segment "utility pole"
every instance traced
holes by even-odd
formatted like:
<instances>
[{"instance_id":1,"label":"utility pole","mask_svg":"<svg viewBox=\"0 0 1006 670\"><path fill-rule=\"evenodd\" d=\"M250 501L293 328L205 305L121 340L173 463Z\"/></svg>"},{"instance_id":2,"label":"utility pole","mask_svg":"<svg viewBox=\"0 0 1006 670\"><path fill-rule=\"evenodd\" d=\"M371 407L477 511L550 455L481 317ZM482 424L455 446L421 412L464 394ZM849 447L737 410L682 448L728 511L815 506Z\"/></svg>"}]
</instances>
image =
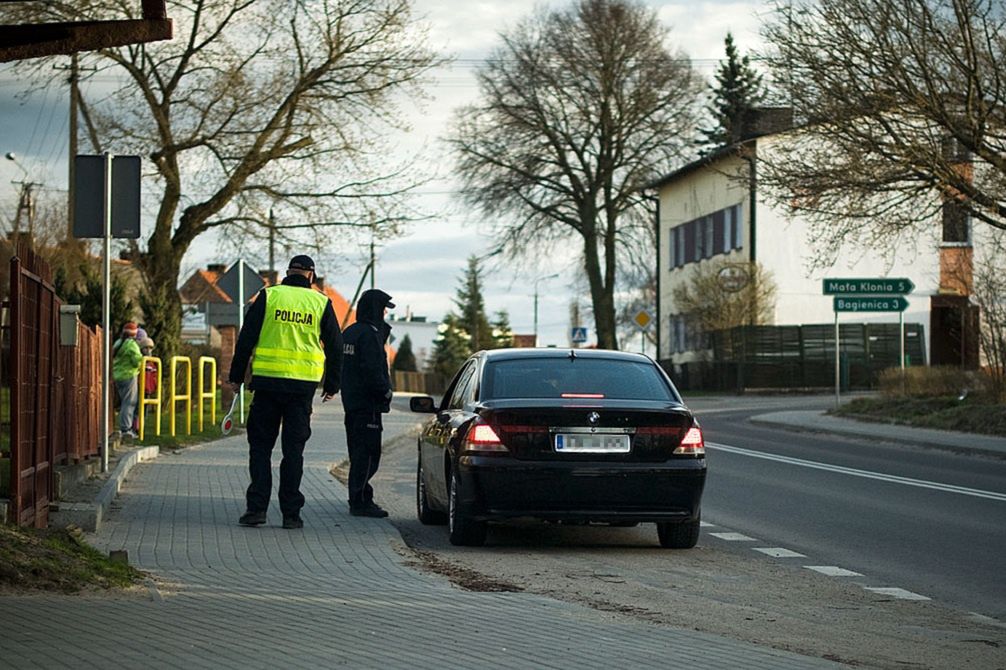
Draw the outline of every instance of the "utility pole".
<instances>
[{"instance_id":1,"label":"utility pole","mask_svg":"<svg viewBox=\"0 0 1006 670\"><path fill-rule=\"evenodd\" d=\"M372 232L372 237L370 243L370 288L373 289L375 288L375 270L376 266L374 236Z\"/></svg>"},{"instance_id":2,"label":"utility pole","mask_svg":"<svg viewBox=\"0 0 1006 670\"><path fill-rule=\"evenodd\" d=\"M275 223L274 212L272 208L270 208L269 215L269 223L268 227L269 231L269 274L270 278L274 276L276 271L275 266L275 232L276 228Z\"/></svg>"},{"instance_id":3,"label":"utility pole","mask_svg":"<svg viewBox=\"0 0 1006 670\"><path fill-rule=\"evenodd\" d=\"M74 204L75 158L78 152L78 84L79 80L78 61L78 56L75 52L71 57L70 75L69 79L70 87L69 145L68 180L67 239L73 239Z\"/></svg>"},{"instance_id":4,"label":"utility pole","mask_svg":"<svg viewBox=\"0 0 1006 670\"><path fill-rule=\"evenodd\" d=\"M79 88L80 72L78 53L73 53L71 59L69 67L54 65L54 69L69 71L68 81L70 89L69 96L69 127L68 150L69 155L68 166L68 175L67 234L67 240L73 239L75 171L75 158L78 152L78 129L80 92ZM92 71L97 69L92 67L84 69Z\"/></svg>"}]
</instances>

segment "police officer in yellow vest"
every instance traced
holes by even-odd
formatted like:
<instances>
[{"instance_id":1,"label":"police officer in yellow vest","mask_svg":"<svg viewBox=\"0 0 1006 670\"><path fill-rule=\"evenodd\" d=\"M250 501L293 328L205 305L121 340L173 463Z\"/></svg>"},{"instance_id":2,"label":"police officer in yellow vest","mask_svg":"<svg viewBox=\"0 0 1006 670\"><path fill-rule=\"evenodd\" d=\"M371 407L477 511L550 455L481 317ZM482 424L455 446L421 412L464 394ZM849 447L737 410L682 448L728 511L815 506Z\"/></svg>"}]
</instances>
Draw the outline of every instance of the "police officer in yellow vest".
<instances>
[{"instance_id":1,"label":"police officer in yellow vest","mask_svg":"<svg viewBox=\"0 0 1006 670\"><path fill-rule=\"evenodd\" d=\"M246 494L246 512L238 519L241 526L257 526L265 523L272 487L271 454L282 426L282 460L280 466L279 503L283 518L283 528L294 529L303 527L300 511L305 502L300 487L303 471L303 448L311 434L310 423L313 397L319 382L323 382L322 401L328 401L339 391L342 354L342 337L331 301L323 294L313 289L314 262L308 255L298 255L291 260L286 276L280 285L264 288L249 309L239 336L229 375L229 384L235 392L243 382L250 358L252 367L251 389L254 395L247 426L249 446L249 467L251 482Z\"/></svg>"}]
</instances>

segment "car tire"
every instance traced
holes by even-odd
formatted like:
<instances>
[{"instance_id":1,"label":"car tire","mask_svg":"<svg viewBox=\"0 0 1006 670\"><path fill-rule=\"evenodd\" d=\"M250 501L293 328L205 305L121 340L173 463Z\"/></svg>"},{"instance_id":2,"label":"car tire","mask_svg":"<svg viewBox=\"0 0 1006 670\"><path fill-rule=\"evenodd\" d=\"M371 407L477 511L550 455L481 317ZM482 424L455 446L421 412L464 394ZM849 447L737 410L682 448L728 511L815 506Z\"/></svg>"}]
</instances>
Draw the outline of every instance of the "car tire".
<instances>
[{"instance_id":1,"label":"car tire","mask_svg":"<svg viewBox=\"0 0 1006 670\"><path fill-rule=\"evenodd\" d=\"M487 531L487 522L476 521L467 516L467 511L458 499L459 482L456 473L452 470L450 480L448 523L449 531L449 540L452 545L461 546L482 546L485 542Z\"/></svg>"},{"instance_id":2,"label":"car tire","mask_svg":"<svg viewBox=\"0 0 1006 670\"><path fill-rule=\"evenodd\" d=\"M700 532L700 520L696 520L680 523L656 523L660 547L675 549L689 549L696 546Z\"/></svg>"},{"instance_id":3,"label":"car tire","mask_svg":"<svg viewBox=\"0 0 1006 670\"><path fill-rule=\"evenodd\" d=\"M416 507L418 520L425 525L443 525L447 523L447 515L443 512L434 509L429 505L423 469L420 455L417 467L416 496Z\"/></svg>"}]
</instances>

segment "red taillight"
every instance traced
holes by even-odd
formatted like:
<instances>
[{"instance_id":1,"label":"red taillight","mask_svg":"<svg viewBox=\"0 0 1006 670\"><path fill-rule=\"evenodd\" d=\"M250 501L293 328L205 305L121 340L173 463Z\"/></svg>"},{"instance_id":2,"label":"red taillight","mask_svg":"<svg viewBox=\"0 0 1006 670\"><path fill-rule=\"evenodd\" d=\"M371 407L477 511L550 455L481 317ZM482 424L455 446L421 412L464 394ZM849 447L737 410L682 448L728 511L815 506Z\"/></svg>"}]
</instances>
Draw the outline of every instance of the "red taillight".
<instances>
[{"instance_id":1,"label":"red taillight","mask_svg":"<svg viewBox=\"0 0 1006 670\"><path fill-rule=\"evenodd\" d=\"M700 428L693 426L688 431L673 454L684 455L704 455L705 451L704 446L704 439Z\"/></svg>"},{"instance_id":2,"label":"red taillight","mask_svg":"<svg viewBox=\"0 0 1006 670\"><path fill-rule=\"evenodd\" d=\"M605 394L591 393L562 393L561 396L563 398L576 399L601 399L605 398Z\"/></svg>"},{"instance_id":3,"label":"red taillight","mask_svg":"<svg viewBox=\"0 0 1006 670\"><path fill-rule=\"evenodd\" d=\"M502 443L499 437L495 431L490 425L484 424L473 424L468 431L464 445L465 451L496 452L504 452L508 450Z\"/></svg>"}]
</instances>

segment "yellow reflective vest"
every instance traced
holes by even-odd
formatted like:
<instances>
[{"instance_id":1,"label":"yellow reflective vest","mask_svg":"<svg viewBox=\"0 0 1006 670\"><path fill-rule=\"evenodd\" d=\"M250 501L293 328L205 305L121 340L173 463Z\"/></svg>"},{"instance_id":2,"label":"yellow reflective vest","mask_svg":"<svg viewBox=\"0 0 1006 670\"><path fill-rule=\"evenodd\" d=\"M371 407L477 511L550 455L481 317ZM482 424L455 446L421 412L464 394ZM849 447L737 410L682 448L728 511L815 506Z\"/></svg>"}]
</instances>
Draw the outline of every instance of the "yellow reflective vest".
<instances>
[{"instance_id":1,"label":"yellow reflective vest","mask_svg":"<svg viewBox=\"0 0 1006 670\"><path fill-rule=\"evenodd\" d=\"M322 294L311 289L282 285L265 288L265 315L252 362L252 374L258 376L318 382L323 378L325 363L325 353L320 341L321 321L329 300Z\"/></svg>"}]
</instances>

